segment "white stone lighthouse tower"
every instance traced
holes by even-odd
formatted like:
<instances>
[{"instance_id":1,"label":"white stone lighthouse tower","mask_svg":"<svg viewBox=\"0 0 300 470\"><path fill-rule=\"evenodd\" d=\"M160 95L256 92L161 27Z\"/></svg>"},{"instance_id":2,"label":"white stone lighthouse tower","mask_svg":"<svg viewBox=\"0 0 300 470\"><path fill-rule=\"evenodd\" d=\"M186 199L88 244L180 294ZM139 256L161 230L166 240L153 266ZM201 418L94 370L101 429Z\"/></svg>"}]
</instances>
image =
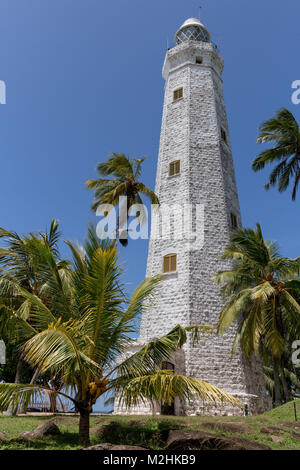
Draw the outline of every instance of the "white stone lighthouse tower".
<instances>
[{"instance_id":1,"label":"white stone lighthouse tower","mask_svg":"<svg viewBox=\"0 0 300 470\"><path fill-rule=\"evenodd\" d=\"M193 242L174 237L163 236L165 221L161 218L155 228L160 232L160 237L150 240L147 267L147 277L162 274L163 279L152 306L143 314L138 347L145 342L163 335L177 324L186 325L201 324L216 325L223 303L213 277L217 271L228 266L220 257L229 241L232 231L241 226L241 220L222 85L223 60L215 45L210 42L210 33L198 19L190 18L182 25L175 35L175 46L167 52L163 68L163 76L166 82L155 191L162 205L174 205L173 229L177 227L180 208L187 204L194 205L193 226L196 236ZM238 397L242 403L248 404L250 413L263 412L267 406L262 369L260 362L245 363L241 353L231 354L234 330L223 336L203 337L194 347L189 341L175 357L172 364L167 364L176 372L207 381ZM241 410L221 405L217 407L200 401L188 403L176 400L173 408L158 405L154 411L181 414L241 414ZM154 410L143 407L131 413L149 413Z\"/></svg>"}]
</instances>

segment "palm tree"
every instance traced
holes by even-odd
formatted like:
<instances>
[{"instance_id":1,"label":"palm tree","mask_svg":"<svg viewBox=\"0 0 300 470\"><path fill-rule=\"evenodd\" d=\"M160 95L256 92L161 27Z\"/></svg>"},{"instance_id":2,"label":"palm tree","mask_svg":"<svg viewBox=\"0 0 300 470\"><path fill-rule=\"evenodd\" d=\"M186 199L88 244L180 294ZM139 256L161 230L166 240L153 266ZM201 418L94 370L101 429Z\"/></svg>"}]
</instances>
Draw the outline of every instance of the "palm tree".
<instances>
[{"instance_id":1,"label":"palm tree","mask_svg":"<svg viewBox=\"0 0 300 470\"><path fill-rule=\"evenodd\" d=\"M283 371L285 381L280 380L280 391L283 396L286 394L286 390L284 388L287 384L288 388L288 394L291 395L295 393L299 394L300 390L300 386L299 365L298 367L291 363L290 350L287 350L284 356L283 360L284 364ZM275 395L274 375L271 358L269 354L265 354L262 356L264 367L264 373L265 381L267 389L275 402Z\"/></svg>"},{"instance_id":2,"label":"palm tree","mask_svg":"<svg viewBox=\"0 0 300 470\"><path fill-rule=\"evenodd\" d=\"M178 325L162 338L150 342L135 354L124 359L119 364L116 359L121 357L133 342L132 335L137 332L137 324L146 298L150 302L155 288L161 280L157 277L146 279L136 288L130 299L126 298L120 278L122 272L115 243L100 242L91 226L84 248L68 243L73 255L73 272L67 281L63 280L52 255L41 246L37 247L42 258L45 253L53 270L48 282L48 297L49 301L47 305L38 297L11 281L11 285L32 304L32 328L36 333L25 341L23 348L25 358L31 364L40 369L42 374L59 375L64 383L64 388L55 393L71 400L80 414L79 433L79 443L84 446L89 445L89 418L92 408L99 396L113 393L128 406L142 400L162 400L168 403L178 396L190 399L197 395L214 402L226 401L236 405L241 405L236 399L214 386L194 378L178 375L168 370L159 370L163 361L167 361L186 341L188 331L194 335L212 332L209 326L192 326L185 329ZM0 409L25 401L35 394L46 393L50 395L54 393L47 385L37 385L0 383ZM57 319L60 312L61 318Z\"/></svg>"},{"instance_id":3,"label":"palm tree","mask_svg":"<svg viewBox=\"0 0 300 470\"><path fill-rule=\"evenodd\" d=\"M268 120L260 126L260 134L257 140L258 143L274 143L274 147L262 151L252 163L252 168L255 172L263 169L267 163L277 163L269 176L269 180L265 187L267 189L278 184L278 188L279 192L283 192L288 188L291 179L293 181L292 200L295 200L300 178L300 129L298 124L292 113L284 107L277 112L275 117Z\"/></svg>"},{"instance_id":4,"label":"palm tree","mask_svg":"<svg viewBox=\"0 0 300 470\"><path fill-rule=\"evenodd\" d=\"M31 324L31 303L27 298L21 295L19 290L14 286L18 286L35 296L39 297L45 302L47 302L47 289L49 269L45 256L43 258L37 248L40 246L53 255L53 260L61 274L67 272L68 264L65 260L60 260L58 249L58 243L60 236L58 221L52 220L50 226L49 231L36 233L31 233L21 236L16 233L0 228L0 237L4 243L4 247L0 248L0 332L3 337L18 344L24 336L20 335L19 326L22 321L23 327L23 335L26 324L27 335L32 335ZM24 361L23 355L20 353L16 369L15 382L22 382L22 376L25 372L28 376L28 365ZM38 370L33 374L32 381L37 380L39 371Z\"/></svg>"},{"instance_id":5,"label":"palm tree","mask_svg":"<svg viewBox=\"0 0 300 470\"><path fill-rule=\"evenodd\" d=\"M58 222L52 219L49 231L20 236L15 232L0 228L0 238L4 244L0 249L0 306L1 310L0 325L0 332L5 335L11 337L16 335L17 331L14 320L17 316L21 316L23 320L28 320L30 316L30 303L16 292L8 282L13 279L15 283L29 292L44 299L46 294L47 278L45 269L45 265L36 247L41 244L53 253L56 262L60 270L67 268L68 262L59 259L58 249L57 245L60 237Z\"/></svg>"},{"instance_id":6,"label":"palm tree","mask_svg":"<svg viewBox=\"0 0 300 470\"><path fill-rule=\"evenodd\" d=\"M90 179L85 183L89 189L95 190L94 201L92 208L95 212L100 205L105 204L109 204L115 207L119 205L120 197L127 197L123 209L126 215L125 219L118 223L119 240L122 245L126 246L128 242L127 237L127 231L124 227L128 220L128 212L131 206L135 204L141 204L139 218L141 223L145 222L145 213L142 208L143 202L140 195L146 196L150 200L151 204L159 204L158 197L143 183L139 179L141 175L142 164L146 158L138 159L135 158L131 159L124 154L113 153L106 163L98 163L97 170L101 177L96 179ZM113 179L106 179L101 176L113 176Z\"/></svg>"},{"instance_id":7,"label":"palm tree","mask_svg":"<svg viewBox=\"0 0 300 470\"><path fill-rule=\"evenodd\" d=\"M239 323L233 347L234 352L239 343L247 360L253 354L259 354L261 348L271 355L274 379L275 393L275 405L280 404L280 377L285 391L285 399L288 400L289 396L284 373L284 353L288 337L293 330L295 337L298 337L300 326L299 318L300 312L300 306L296 299L299 295L300 289L300 280L293 278L300 273L300 258L294 259L280 257L276 243L265 241L259 223L256 230L247 228L238 230L232 235L231 240L224 253L223 258L232 262L232 268L217 273L216 278L217 283L222 285L222 292L227 297L227 301L220 315L218 327L218 332L222 333L235 322Z\"/></svg>"}]
</instances>

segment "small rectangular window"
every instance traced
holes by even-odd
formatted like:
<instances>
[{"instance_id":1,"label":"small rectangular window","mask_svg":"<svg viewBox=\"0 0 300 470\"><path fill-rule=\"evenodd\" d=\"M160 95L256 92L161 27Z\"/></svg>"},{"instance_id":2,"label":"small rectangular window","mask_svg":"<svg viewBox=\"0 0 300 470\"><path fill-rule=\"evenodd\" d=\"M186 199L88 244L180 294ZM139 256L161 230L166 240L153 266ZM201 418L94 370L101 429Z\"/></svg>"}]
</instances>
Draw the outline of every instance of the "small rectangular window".
<instances>
[{"instance_id":1,"label":"small rectangular window","mask_svg":"<svg viewBox=\"0 0 300 470\"><path fill-rule=\"evenodd\" d=\"M227 142L227 137L226 132L223 127L222 129L221 127L221 135L222 139L226 144Z\"/></svg>"},{"instance_id":2,"label":"small rectangular window","mask_svg":"<svg viewBox=\"0 0 300 470\"><path fill-rule=\"evenodd\" d=\"M180 160L176 160L178 161L171 162L169 165L169 176L173 176L179 174L180 172Z\"/></svg>"},{"instance_id":3,"label":"small rectangular window","mask_svg":"<svg viewBox=\"0 0 300 470\"><path fill-rule=\"evenodd\" d=\"M232 211L230 215L231 217L231 228L235 230L235 228L236 230L238 226L237 221L237 217Z\"/></svg>"},{"instance_id":4,"label":"small rectangular window","mask_svg":"<svg viewBox=\"0 0 300 470\"><path fill-rule=\"evenodd\" d=\"M203 62L203 61L202 57L197 56L196 59L196 64L202 64Z\"/></svg>"},{"instance_id":5,"label":"small rectangular window","mask_svg":"<svg viewBox=\"0 0 300 470\"><path fill-rule=\"evenodd\" d=\"M181 88L183 87L179 88L173 91L173 101L175 101L183 97L183 88Z\"/></svg>"},{"instance_id":6,"label":"small rectangular window","mask_svg":"<svg viewBox=\"0 0 300 470\"><path fill-rule=\"evenodd\" d=\"M177 255L175 254L169 254L163 257L163 273L175 272L177 269Z\"/></svg>"}]
</instances>

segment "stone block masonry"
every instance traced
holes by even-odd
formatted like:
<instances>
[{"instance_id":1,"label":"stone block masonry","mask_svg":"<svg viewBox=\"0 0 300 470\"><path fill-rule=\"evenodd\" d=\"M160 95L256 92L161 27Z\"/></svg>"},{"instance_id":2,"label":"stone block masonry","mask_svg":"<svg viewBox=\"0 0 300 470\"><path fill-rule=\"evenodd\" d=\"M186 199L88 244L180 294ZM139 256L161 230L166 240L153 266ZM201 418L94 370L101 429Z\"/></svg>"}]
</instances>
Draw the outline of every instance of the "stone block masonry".
<instances>
[{"instance_id":1,"label":"stone block masonry","mask_svg":"<svg viewBox=\"0 0 300 470\"><path fill-rule=\"evenodd\" d=\"M213 278L216 272L229 267L229 263L219 260L233 231L232 214L235 218L237 226L241 228L241 219L222 84L223 60L215 46L209 42L186 40L168 51L164 62L163 75L166 81L155 191L161 204L204 204L204 244L200 249L184 240L171 239L150 239L149 246L146 277L162 274L163 256L173 253L177 255L177 271L165 274L151 308L146 309L142 317L139 342L140 346L151 339L161 337L177 324L184 326L198 324L217 325L220 312L225 303ZM270 401L266 395L262 366L258 358L246 363L240 350L233 357L231 352L235 329L231 328L226 334L203 337L194 345L188 341L174 359L175 372L198 378L217 386L239 398L242 403L248 405L250 414L259 413L270 407ZM196 414L243 414L241 408L222 405L217 406L197 400L192 403L185 403L176 399L174 413L191 415ZM129 413L136 414L160 413L160 405L143 404L137 409L132 409ZM180 159L180 174L169 177L169 164ZM174 101L174 91L182 87L182 97ZM125 413L125 409L116 404L115 413Z\"/></svg>"}]
</instances>

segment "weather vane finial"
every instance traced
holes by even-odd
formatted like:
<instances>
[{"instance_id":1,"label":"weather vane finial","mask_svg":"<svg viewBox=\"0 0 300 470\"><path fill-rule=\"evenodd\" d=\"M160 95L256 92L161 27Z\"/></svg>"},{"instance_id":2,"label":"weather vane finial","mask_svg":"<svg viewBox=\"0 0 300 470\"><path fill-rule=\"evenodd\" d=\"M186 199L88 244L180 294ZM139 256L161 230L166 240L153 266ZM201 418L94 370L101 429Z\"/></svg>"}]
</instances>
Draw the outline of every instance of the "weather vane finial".
<instances>
[{"instance_id":1,"label":"weather vane finial","mask_svg":"<svg viewBox=\"0 0 300 470\"><path fill-rule=\"evenodd\" d=\"M199 4L198 11L198 15L200 21L201 18L201 14L202 8Z\"/></svg>"}]
</instances>

